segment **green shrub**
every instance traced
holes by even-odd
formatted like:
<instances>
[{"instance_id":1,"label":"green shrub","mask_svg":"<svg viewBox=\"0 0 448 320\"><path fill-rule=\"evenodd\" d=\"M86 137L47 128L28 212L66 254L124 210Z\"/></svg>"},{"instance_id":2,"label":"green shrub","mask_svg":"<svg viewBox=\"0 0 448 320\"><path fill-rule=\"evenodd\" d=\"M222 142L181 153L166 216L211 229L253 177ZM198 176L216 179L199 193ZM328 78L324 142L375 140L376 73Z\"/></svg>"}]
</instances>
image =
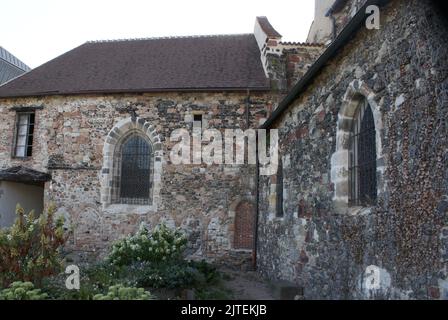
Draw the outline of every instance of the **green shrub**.
<instances>
[{"instance_id":1,"label":"green shrub","mask_svg":"<svg viewBox=\"0 0 448 320\"><path fill-rule=\"evenodd\" d=\"M140 263L136 263L130 266L123 268L122 272L122 276L126 277L134 284L138 286L153 288L183 289L190 288L197 288L210 285L219 281L220 276L214 267L204 261L198 262L180 260L175 261L158 263L150 263L146 262Z\"/></svg>"},{"instance_id":2,"label":"green shrub","mask_svg":"<svg viewBox=\"0 0 448 320\"><path fill-rule=\"evenodd\" d=\"M128 275L136 275L132 278L138 286L154 288L166 288L170 289L179 288L192 288L201 276L201 274L196 269L192 268L185 263L179 263L181 262L173 264L168 263L152 264L144 263L131 266L127 271Z\"/></svg>"},{"instance_id":3,"label":"green shrub","mask_svg":"<svg viewBox=\"0 0 448 320\"><path fill-rule=\"evenodd\" d=\"M214 287L200 288L196 290L195 291L195 298L198 300L233 300L234 298L232 291L228 289L221 286L216 286L218 287Z\"/></svg>"},{"instance_id":4,"label":"green shrub","mask_svg":"<svg viewBox=\"0 0 448 320\"><path fill-rule=\"evenodd\" d=\"M35 289L33 283L29 282L24 282L18 281L12 283L9 288L0 291L0 300L44 300L49 296L45 293L42 293L40 289Z\"/></svg>"},{"instance_id":5,"label":"green shrub","mask_svg":"<svg viewBox=\"0 0 448 320\"><path fill-rule=\"evenodd\" d=\"M212 284L217 282L221 279L221 275L218 271L216 267L211 264L206 262L205 260L200 260L202 261L190 261L189 264L191 267L195 268L203 275L205 283L210 284Z\"/></svg>"},{"instance_id":6,"label":"green shrub","mask_svg":"<svg viewBox=\"0 0 448 320\"><path fill-rule=\"evenodd\" d=\"M29 214L25 214L24 209L18 204L16 210L17 217L12 227L0 230L0 286L7 287L12 281L31 281L36 284L40 284L43 278L58 273L61 269L61 264L62 260L59 254L60 249L67 239L63 229L64 218L54 219L55 207L50 207L47 212L36 219L33 210Z\"/></svg>"},{"instance_id":7,"label":"green shrub","mask_svg":"<svg viewBox=\"0 0 448 320\"><path fill-rule=\"evenodd\" d=\"M98 294L93 297L94 300L152 300L153 298L151 294L142 288L128 287L121 285L110 286L108 293L104 295L105 294Z\"/></svg>"},{"instance_id":8,"label":"green shrub","mask_svg":"<svg viewBox=\"0 0 448 320\"><path fill-rule=\"evenodd\" d=\"M155 262L155 263L175 260L181 257L186 247L187 240L185 236L179 229L173 230L168 228L165 224L160 224L151 234L146 227L142 226L136 234L120 240L115 243L107 260L112 264L118 266L130 265L136 262Z\"/></svg>"},{"instance_id":9,"label":"green shrub","mask_svg":"<svg viewBox=\"0 0 448 320\"><path fill-rule=\"evenodd\" d=\"M123 267L118 267L105 262L99 262L101 263L89 264L80 266L80 290L70 290L66 288L65 283L67 276L64 272L56 276L44 280L43 287L49 295L51 299L62 300L92 300L94 296L108 291L109 287L119 284L127 286L133 286L136 284L130 280L130 275L125 271Z\"/></svg>"}]
</instances>

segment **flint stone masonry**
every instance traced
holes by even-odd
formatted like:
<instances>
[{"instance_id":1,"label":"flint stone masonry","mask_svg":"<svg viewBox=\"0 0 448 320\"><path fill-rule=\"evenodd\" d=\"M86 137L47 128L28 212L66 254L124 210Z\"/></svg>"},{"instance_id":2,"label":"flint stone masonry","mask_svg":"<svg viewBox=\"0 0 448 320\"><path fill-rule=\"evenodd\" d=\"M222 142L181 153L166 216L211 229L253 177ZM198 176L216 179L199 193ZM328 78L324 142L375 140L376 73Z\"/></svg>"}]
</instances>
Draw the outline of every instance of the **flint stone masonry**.
<instances>
[{"instance_id":1,"label":"flint stone masonry","mask_svg":"<svg viewBox=\"0 0 448 320\"><path fill-rule=\"evenodd\" d=\"M234 252L235 209L240 201L255 201L255 165L232 166L222 165L174 165L170 162L169 153L174 144L169 138L173 129L192 129L194 114L202 114L207 127L219 130L257 128L260 120L268 116L266 110L271 103L274 93L250 93L227 92L223 93L195 93L131 94L76 96L55 96L39 98L2 99L0 105L0 168L4 169L19 165L51 174L52 180L45 183L45 206L55 202L59 214L64 215L74 230L67 249L86 259L92 259L102 255L114 240L136 231L142 222L152 227L163 221L183 229L189 237L188 253L193 257L202 257L219 260L223 263L250 266L252 252ZM154 160L152 204L148 206L115 205L110 203L110 184L113 173L113 154L117 140L132 129L147 135L154 149ZM33 145L33 156L24 160L11 158L11 153L17 106L26 109L37 105L43 106L36 111L36 126Z\"/></svg>"},{"instance_id":2,"label":"flint stone masonry","mask_svg":"<svg viewBox=\"0 0 448 320\"><path fill-rule=\"evenodd\" d=\"M320 72L306 89L271 126L279 129L280 155L290 166L284 166L284 218L275 218L275 178L260 176L257 262L259 272L272 279L288 280L304 288L304 299L398 298L403 299L446 299L448 272L447 250L448 202L448 129L446 120L448 116L448 36L446 18L437 9L434 2L426 0L396 0L381 8L382 22L380 31L361 28L354 37ZM367 98L374 114L377 137L377 159L378 201L376 206L364 208L347 207L347 134L353 111L353 102L362 97ZM380 271L380 290L372 292L359 284L368 266L376 266ZM352 8L350 1L346 8Z\"/></svg>"},{"instance_id":3,"label":"flint stone masonry","mask_svg":"<svg viewBox=\"0 0 448 320\"><path fill-rule=\"evenodd\" d=\"M317 44L287 43L278 42L266 47L265 50L264 56L267 73L271 81L271 86L276 90L284 94L303 76L311 65L319 56L322 52L323 46Z\"/></svg>"}]
</instances>

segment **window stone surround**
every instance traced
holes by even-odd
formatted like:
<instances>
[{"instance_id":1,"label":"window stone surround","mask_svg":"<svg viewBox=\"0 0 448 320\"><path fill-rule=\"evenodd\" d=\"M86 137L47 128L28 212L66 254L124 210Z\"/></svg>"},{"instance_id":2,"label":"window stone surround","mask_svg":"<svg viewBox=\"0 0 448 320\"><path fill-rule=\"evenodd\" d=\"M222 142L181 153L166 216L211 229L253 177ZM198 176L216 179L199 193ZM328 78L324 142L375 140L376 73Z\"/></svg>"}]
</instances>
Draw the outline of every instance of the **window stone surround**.
<instances>
[{"instance_id":1,"label":"window stone surround","mask_svg":"<svg viewBox=\"0 0 448 320\"><path fill-rule=\"evenodd\" d=\"M160 195L163 157L163 150L160 136L153 125L141 118L135 118L129 117L118 122L109 132L105 140L103 148L103 164L101 174L101 201L103 210L107 213L111 213L115 214L133 212L139 214L145 214L157 211L158 206L161 201ZM151 205L141 205L113 204L112 199L114 172L114 163L118 160L116 157L116 151L119 146L122 139L127 137L132 131L140 134L147 138L151 143L153 152L152 189L152 201Z\"/></svg>"},{"instance_id":2,"label":"window stone surround","mask_svg":"<svg viewBox=\"0 0 448 320\"><path fill-rule=\"evenodd\" d=\"M342 105L338 114L336 138L336 149L331 158L331 180L334 185L334 191L333 202L338 213L345 214L356 214L366 209L361 207L349 207L349 139L353 121L359 104L362 99L366 99L372 111L375 123L376 139L377 169L377 176L378 180L377 191L378 197L384 192L385 186L382 179L385 169L385 163L382 150L382 137L383 125L381 112L374 93L362 80L353 80L349 85L343 99Z\"/></svg>"}]
</instances>

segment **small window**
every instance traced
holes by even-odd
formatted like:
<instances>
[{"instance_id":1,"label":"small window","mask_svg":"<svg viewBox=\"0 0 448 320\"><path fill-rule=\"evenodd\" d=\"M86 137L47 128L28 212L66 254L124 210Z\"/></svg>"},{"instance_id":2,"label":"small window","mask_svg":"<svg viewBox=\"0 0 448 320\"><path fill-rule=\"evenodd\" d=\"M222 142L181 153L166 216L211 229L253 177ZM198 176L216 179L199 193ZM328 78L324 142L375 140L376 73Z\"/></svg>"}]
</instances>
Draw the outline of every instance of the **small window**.
<instances>
[{"instance_id":1,"label":"small window","mask_svg":"<svg viewBox=\"0 0 448 320\"><path fill-rule=\"evenodd\" d=\"M276 191L276 217L283 217L284 214L283 209L283 168L281 158L278 164Z\"/></svg>"},{"instance_id":2,"label":"small window","mask_svg":"<svg viewBox=\"0 0 448 320\"><path fill-rule=\"evenodd\" d=\"M202 122L202 114L195 114L193 118L193 127L201 128L201 130L203 125Z\"/></svg>"},{"instance_id":3,"label":"small window","mask_svg":"<svg viewBox=\"0 0 448 320\"><path fill-rule=\"evenodd\" d=\"M369 105L365 98L358 108L350 135L349 166L350 181L349 185L350 189L350 205L359 206L369 206L375 204L377 197L376 161L377 160L376 151L376 134L373 114Z\"/></svg>"},{"instance_id":4,"label":"small window","mask_svg":"<svg viewBox=\"0 0 448 320\"><path fill-rule=\"evenodd\" d=\"M17 116L16 131L14 147L14 156L19 158L23 158L32 156L32 149L33 139L35 120L35 113L18 113Z\"/></svg>"}]
</instances>

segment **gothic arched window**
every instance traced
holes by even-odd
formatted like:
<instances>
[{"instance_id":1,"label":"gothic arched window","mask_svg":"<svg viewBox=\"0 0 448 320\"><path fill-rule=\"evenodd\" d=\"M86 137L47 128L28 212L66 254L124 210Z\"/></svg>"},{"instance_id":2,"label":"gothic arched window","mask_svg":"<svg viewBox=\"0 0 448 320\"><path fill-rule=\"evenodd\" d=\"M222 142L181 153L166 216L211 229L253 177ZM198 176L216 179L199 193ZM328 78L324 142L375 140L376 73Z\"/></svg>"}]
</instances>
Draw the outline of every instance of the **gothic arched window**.
<instances>
[{"instance_id":1,"label":"gothic arched window","mask_svg":"<svg viewBox=\"0 0 448 320\"><path fill-rule=\"evenodd\" d=\"M113 202L122 204L145 205L149 205L151 201L151 180L152 148L150 143L144 138L137 134L132 134L124 140L118 150L118 154L116 157L116 174L114 182Z\"/></svg>"},{"instance_id":2,"label":"gothic arched window","mask_svg":"<svg viewBox=\"0 0 448 320\"><path fill-rule=\"evenodd\" d=\"M350 133L349 166L349 185L350 205L361 206L367 206L372 205L376 202L377 196L377 182L376 175L377 167L376 162L377 158L376 151L376 135L374 119L372 111L366 99L363 99L357 109L353 122L352 129Z\"/></svg>"}]
</instances>

